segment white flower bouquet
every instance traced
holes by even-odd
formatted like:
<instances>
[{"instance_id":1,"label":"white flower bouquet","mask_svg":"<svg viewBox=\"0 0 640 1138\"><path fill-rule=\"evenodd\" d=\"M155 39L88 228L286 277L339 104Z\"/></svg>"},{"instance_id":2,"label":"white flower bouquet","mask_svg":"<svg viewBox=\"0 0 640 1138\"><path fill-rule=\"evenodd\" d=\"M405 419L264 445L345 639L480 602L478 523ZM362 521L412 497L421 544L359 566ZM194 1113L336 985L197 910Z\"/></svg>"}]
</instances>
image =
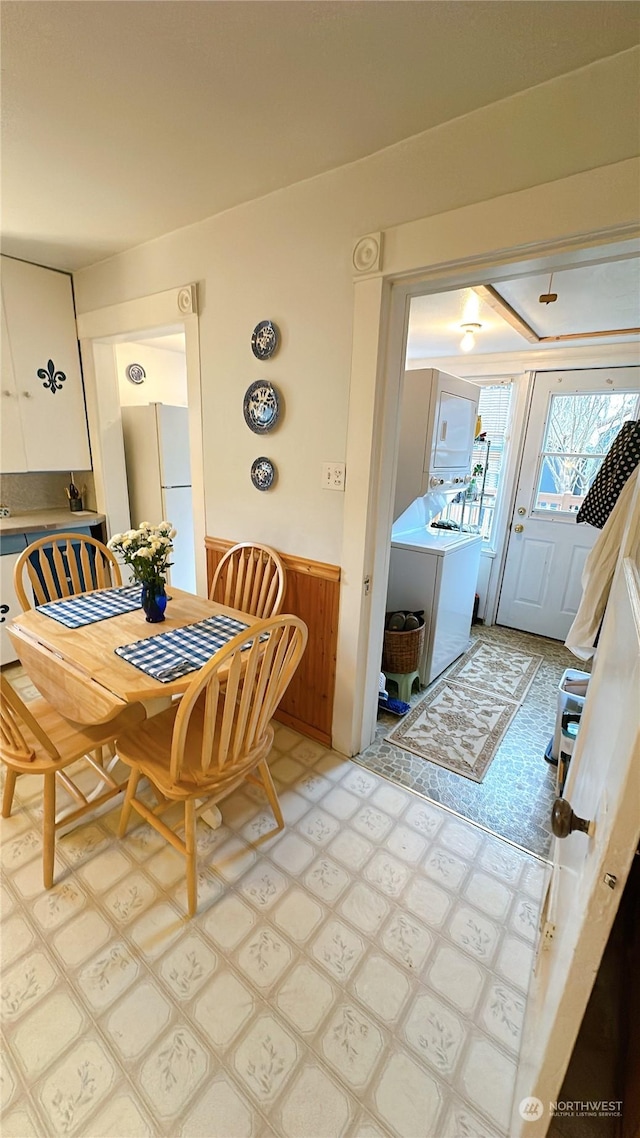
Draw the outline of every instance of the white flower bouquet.
<instances>
[{"instance_id":1,"label":"white flower bouquet","mask_svg":"<svg viewBox=\"0 0 640 1138\"><path fill-rule=\"evenodd\" d=\"M170 557L173 551L173 538L178 534L170 521L162 521L159 525L153 526L147 522L141 522L138 528L130 530L122 534L115 534L108 542L108 548L122 557L123 561L131 567L134 578L149 589L165 586L166 572L172 563Z\"/></svg>"}]
</instances>

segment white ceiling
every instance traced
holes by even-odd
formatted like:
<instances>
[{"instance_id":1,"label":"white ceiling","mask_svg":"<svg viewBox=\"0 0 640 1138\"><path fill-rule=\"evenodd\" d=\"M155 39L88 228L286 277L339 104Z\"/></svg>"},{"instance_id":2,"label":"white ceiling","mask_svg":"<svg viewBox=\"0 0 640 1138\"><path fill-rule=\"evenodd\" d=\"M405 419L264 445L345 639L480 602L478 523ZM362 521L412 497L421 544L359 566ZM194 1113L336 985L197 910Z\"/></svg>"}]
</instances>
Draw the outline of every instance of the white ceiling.
<instances>
[{"instance_id":1,"label":"white ceiling","mask_svg":"<svg viewBox=\"0 0 640 1138\"><path fill-rule=\"evenodd\" d=\"M428 128L628 48L638 42L638 4L615 0L490 0L348 0L268 0L127 0L6 0L1 6L3 126L2 227L4 252L55 267L72 270L271 191L363 157Z\"/></svg>"},{"instance_id":2,"label":"white ceiling","mask_svg":"<svg viewBox=\"0 0 640 1138\"><path fill-rule=\"evenodd\" d=\"M539 336L554 336L640 327L640 258L637 240L599 249L602 262L553 272L552 291L557 294L558 300L548 305L539 303L539 295L549 293L550 274L521 277L504 281L493 281L492 286ZM539 345L530 342L472 290L468 288L412 298L411 304L407 348L408 361L427 360L469 355L461 350L462 323L470 322L482 325L475 336L474 355L538 351L559 346L555 342ZM637 334L581 339L570 342L577 345L638 340Z\"/></svg>"},{"instance_id":3,"label":"white ceiling","mask_svg":"<svg viewBox=\"0 0 640 1138\"><path fill-rule=\"evenodd\" d=\"M145 338L137 337L134 344L172 352L184 355L186 354L185 336L184 332L178 333L161 334L156 336Z\"/></svg>"},{"instance_id":4,"label":"white ceiling","mask_svg":"<svg viewBox=\"0 0 640 1138\"><path fill-rule=\"evenodd\" d=\"M461 324L467 320L481 323L482 327L476 338L475 354L520 351L527 346L522 336L514 330L494 311L477 297L470 288L413 298L411 303L407 347L407 359L416 360L463 355L460 345L463 334Z\"/></svg>"},{"instance_id":5,"label":"white ceiling","mask_svg":"<svg viewBox=\"0 0 640 1138\"><path fill-rule=\"evenodd\" d=\"M640 261L637 257L581 268L573 268L549 274L494 283L494 288L525 320L528 325L541 337L635 327L640 327ZM551 294L557 294L557 301L548 304L539 302L539 295L548 295L551 282Z\"/></svg>"}]
</instances>

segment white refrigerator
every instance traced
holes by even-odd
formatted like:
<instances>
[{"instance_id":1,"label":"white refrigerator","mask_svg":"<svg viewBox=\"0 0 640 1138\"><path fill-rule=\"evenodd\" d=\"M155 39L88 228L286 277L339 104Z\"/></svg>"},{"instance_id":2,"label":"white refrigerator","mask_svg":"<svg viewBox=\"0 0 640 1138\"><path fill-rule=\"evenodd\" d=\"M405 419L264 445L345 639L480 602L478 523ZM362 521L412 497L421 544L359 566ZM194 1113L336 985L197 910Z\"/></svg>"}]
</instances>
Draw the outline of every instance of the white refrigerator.
<instances>
[{"instance_id":1,"label":"white refrigerator","mask_svg":"<svg viewBox=\"0 0 640 1138\"><path fill-rule=\"evenodd\" d=\"M194 536L188 418L188 408L155 403L142 406L123 406L121 410L131 519L134 529L144 520L156 525L163 520L169 520L178 532L174 541L173 564L169 572L169 582L176 587L196 593Z\"/></svg>"}]
</instances>

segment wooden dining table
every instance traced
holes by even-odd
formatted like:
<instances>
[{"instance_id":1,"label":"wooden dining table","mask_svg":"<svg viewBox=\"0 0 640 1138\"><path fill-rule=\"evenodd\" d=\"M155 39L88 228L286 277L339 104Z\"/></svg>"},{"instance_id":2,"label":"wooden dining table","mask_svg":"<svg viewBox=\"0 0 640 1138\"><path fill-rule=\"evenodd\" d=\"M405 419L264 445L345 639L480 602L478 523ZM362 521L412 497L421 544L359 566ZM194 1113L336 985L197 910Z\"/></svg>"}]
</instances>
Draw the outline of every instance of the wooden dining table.
<instances>
[{"instance_id":1,"label":"wooden dining table","mask_svg":"<svg viewBox=\"0 0 640 1138\"><path fill-rule=\"evenodd\" d=\"M163 622L157 624L147 623L141 608L76 628L69 628L34 608L13 618L8 631L19 658L37 689L65 717L79 724L96 724L106 722L130 703L142 702L153 708L153 701L164 700L183 693L198 673L197 669L169 682L160 682L114 653L116 648L192 624L215 615L227 615L247 625L255 623L256 617L170 586L170 597Z\"/></svg>"}]
</instances>

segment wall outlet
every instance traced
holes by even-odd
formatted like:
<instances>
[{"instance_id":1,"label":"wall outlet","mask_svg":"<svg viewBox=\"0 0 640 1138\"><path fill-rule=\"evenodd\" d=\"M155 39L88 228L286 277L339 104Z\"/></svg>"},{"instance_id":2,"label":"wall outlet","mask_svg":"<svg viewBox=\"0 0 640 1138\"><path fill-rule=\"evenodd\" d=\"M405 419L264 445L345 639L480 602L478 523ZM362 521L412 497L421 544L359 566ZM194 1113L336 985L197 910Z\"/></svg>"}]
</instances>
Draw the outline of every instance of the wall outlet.
<instances>
[{"instance_id":1,"label":"wall outlet","mask_svg":"<svg viewBox=\"0 0 640 1138\"><path fill-rule=\"evenodd\" d=\"M340 491L344 491L345 485L345 463L322 463L322 471L321 486L326 489Z\"/></svg>"}]
</instances>

